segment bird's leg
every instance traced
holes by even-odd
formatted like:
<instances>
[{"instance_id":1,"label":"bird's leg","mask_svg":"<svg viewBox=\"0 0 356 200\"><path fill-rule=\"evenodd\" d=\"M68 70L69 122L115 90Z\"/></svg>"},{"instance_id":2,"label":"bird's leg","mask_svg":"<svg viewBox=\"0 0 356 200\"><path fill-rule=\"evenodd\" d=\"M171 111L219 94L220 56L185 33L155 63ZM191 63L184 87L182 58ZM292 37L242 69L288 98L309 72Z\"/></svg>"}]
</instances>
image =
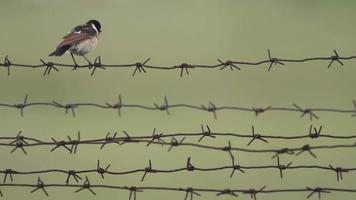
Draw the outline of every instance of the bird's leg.
<instances>
[{"instance_id":1,"label":"bird's leg","mask_svg":"<svg viewBox=\"0 0 356 200\"><path fill-rule=\"evenodd\" d=\"M73 60L74 64L75 65L73 70L76 70L78 68L78 64L77 64L75 59L73 53L70 53Z\"/></svg>"},{"instance_id":2,"label":"bird's leg","mask_svg":"<svg viewBox=\"0 0 356 200\"><path fill-rule=\"evenodd\" d=\"M83 55L85 54L81 54L81 56L85 58L85 59L88 63L89 64L89 68L92 68L90 67L95 66L88 60L90 59L88 59Z\"/></svg>"}]
</instances>

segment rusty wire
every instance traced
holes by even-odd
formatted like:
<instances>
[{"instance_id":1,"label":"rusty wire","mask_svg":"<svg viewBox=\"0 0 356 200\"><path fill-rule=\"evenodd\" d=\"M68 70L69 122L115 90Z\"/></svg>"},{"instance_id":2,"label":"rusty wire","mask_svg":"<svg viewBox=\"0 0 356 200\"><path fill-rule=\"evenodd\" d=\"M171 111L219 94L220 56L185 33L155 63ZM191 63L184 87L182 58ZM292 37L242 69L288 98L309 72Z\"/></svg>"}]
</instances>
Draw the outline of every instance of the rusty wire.
<instances>
[{"instance_id":1,"label":"rusty wire","mask_svg":"<svg viewBox=\"0 0 356 200\"><path fill-rule=\"evenodd\" d=\"M255 106L251 107L233 106L224 105L222 106L218 106L210 101L207 105L202 104L200 105L194 105L181 103L173 104L168 104L168 100L167 97L164 97L164 103L160 105L154 103L151 105L145 105L137 104L123 103L122 97L120 94L117 101L113 103L107 103L101 104L88 102L66 103L59 103L58 101L40 102L29 102L28 95L25 95L24 100L20 103L0 103L0 107L6 108L10 108L14 109L19 110L22 117L24 116L24 110L31 107L52 108L60 109L64 110L67 115L70 110L74 118L76 115L76 110L80 107L88 107L106 110L116 110L120 117L122 113L122 109L138 109L154 111L164 111L170 116L170 109L183 109L198 110L210 113L212 113L215 119L217 119L217 112L225 110L236 111L241 111L254 113L256 117L262 113L271 112L290 112L299 113L301 118L309 115L309 120L315 119L319 119L319 116L314 113L318 112L339 113L347 114L351 114L351 118L356 116L356 102L354 99L352 102L352 108L347 109L327 108L316 108L302 107L294 103L293 103L291 107L287 107L267 106L266 108Z\"/></svg>"},{"instance_id":2,"label":"rusty wire","mask_svg":"<svg viewBox=\"0 0 356 200\"><path fill-rule=\"evenodd\" d=\"M340 56L336 50L333 50L332 55L323 57L322 56L297 59L289 59L274 57L271 54L270 50L267 50L268 55L267 59L259 61L236 61L228 60L224 61L220 59L217 59L217 64L208 65L200 64L189 64L185 62L184 63L172 66L164 66L152 65L146 64L152 59L149 58L142 62L142 61L137 62L130 64L103 64L100 56L96 57L94 61L84 65L69 64L57 63L40 59L41 64L20 64L13 62L15 61L10 60L9 56L5 56L4 60L0 65L7 69L7 74L10 75L10 68L16 67L33 69L42 68L46 69L42 75L49 75L52 70L58 72L60 68L71 68L74 70L81 69L85 68L91 70L91 75L94 75L97 69L117 68L120 69L133 69L132 77L137 73L147 73L147 69L158 70L180 70L180 76L182 77L184 73L189 76L189 70L198 69L216 69L220 70L229 69L232 71L236 69L237 70L241 70L242 67L253 66L261 66L264 64L268 65L267 71L269 71L275 66L285 66L286 63L301 63L311 61L327 61L328 63L327 67L330 68L334 63L338 63L341 67L345 64L341 61L347 60L351 60L356 59L356 56L347 56L349 57Z\"/></svg>"},{"instance_id":3,"label":"rusty wire","mask_svg":"<svg viewBox=\"0 0 356 200\"><path fill-rule=\"evenodd\" d=\"M164 186L160 187L150 186L121 186L113 185L95 184L91 184L87 176L82 184L63 184L51 183L47 184L40 178L38 178L35 184L21 183L0 183L0 188L10 187L31 188L30 193L33 193L40 190L47 196L49 196L48 188L75 188L74 192L77 193L84 191L87 191L94 195L98 195L94 189L102 188L114 190L125 190L129 192L128 199L137 200L137 192L151 191L155 191L159 192L166 191L179 192L184 193L184 200L193 200L194 197L203 195L200 193L212 193L218 196L225 195L235 197L239 194L246 195L250 196L252 199L257 200L257 195L265 194L278 193L306 193L306 198L309 198L314 195L318 195L319 199L321 198L321 194L329 194L334 192L351 193L356 193L356 189L342 188L320 187L310 187L306 186L305 188L277 189L266 189L266 186L256 189L229 189L231 188L223 189L202 188L184 187L168 187ZM1 197L4 193L0 193Z\"/></svg>"},{"instance_id":4,"label":"rusty wire","mask_svg":"<svg viewBox=\"0 0 356 200\"><path fill-rule=\"evenodd\" d=\"M82 180L83 174L86 175L94 173L99 175L103 179L107 176L119 176L140 173L142 173L141 182L145 180L147 174L169 174L186 171L187 172L209 172L214 173L214 172L230 170L229 177L232 178L235 172L246 173L249 171L260 170L277 170L281 179L283 178L283 171L298 170L302 171L311 170L328 171L336 174L336 180L339 181L343 179L343 174L356 171L356 167L351 168L343 167L334 167L331 165L326 166L316 165L292 165L292 163L285 164L281 164L279 156L275 165L262 165L248 166L235 163L234 156L230 157L232 161L231 165L227 165L212 167L199 167L195 164L193 164L189 156L184 164L184 167L180 167L168 169L162 169L153 167L152 161L150 159L147 166L142 168L137 168L126 170L127 171L110 170L112 164L101 165L99 159L95 168L87 169L48 169L24 171L8 168L0 171L1 174L4 174L3 183L9 180L12 182L15 175L31 175L58 174L62 174L66 177L65 183L69 184L71 178L75 180L77 183Z\"/></svg>"},{"instance_id":5,"label":"rusty wire","mask_svg":"<svg viewBox=\"0 0 356 200\"><path fill-rule=\"evenodd\" d=\"M24 154L28 154L25 148L43 146L51 147L50 152L54 151L58 149L62 149L72 154L76 153L79 145L92 145L99 146L99 149L103 149L106 145L113 144L120 146L126 144L145 143L147 147L152 144L162 146L168 146L168 151L176 147L191 147L223 152L227 152L231 156L234 151L238 152L257 153L273 153L272 159L277 157L280 155L295 155L297 156L305 152L310 154L312 157L317 158L313 150L340 149L351 149L356 148L356 143L354 142L350 144L343 144L327 145L313 146L306 144L301 147L289 147L266 149L258 149L238 147L232 146L230 140L226 146L216 146L185 142L186 137L178 138L179 132L177 136L171 135L166 135L153 132L152 136L130 136L128 132L124 131L123 130L124 136L120 137L117 137L117 132L113 133L107 133L105 137L96 139L84 140L80 138L80 132L78 132L77 139L72 138L68 135L67 140L60 140L53 138L49 141L44 141L34 138L23 136L21 131L15 136L4 136L0 138L0 140L10 140L7 142L0 142L0 146L8 147L12 147L11 154L20 149ZM213 133L203 129L199 136L199 142L206 137L213 139L217 138ZM257 138L255 133L252 139L260 140L264 142L261 137ZM169 137L171 141L164 141L164 137ZM313 134L309 137L313 138ZM351 138L344 138L348 140ZM251 144L250 141L247 145Z\"/></svg>"}]
</instances>

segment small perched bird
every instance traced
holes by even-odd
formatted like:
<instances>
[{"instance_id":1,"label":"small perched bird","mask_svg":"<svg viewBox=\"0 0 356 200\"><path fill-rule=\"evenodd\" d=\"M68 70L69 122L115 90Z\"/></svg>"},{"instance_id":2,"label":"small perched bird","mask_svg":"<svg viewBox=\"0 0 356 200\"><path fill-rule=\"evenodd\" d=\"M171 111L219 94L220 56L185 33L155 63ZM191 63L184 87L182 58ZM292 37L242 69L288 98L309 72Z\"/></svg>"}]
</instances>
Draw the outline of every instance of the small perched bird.
<instances>
[{"instance_id":1,"label":"small perched bird","mask_svg":"<svg viewBox=\"0 0 356 200\"><path fill-rule=\"evenodd\" d=\"M101 32L101 25L99 21L95 20L89 20L86 24L75 26L71 31L71 32L64 36L63 40L49 56L62 56L65 52L69 51L72 57L74 63L77 68L78 66L74 58L73 54L84 57L91 66L91 62L84 56L88 53L95 49L97 45L99 36Z\"/></svg>"}]
</instances>

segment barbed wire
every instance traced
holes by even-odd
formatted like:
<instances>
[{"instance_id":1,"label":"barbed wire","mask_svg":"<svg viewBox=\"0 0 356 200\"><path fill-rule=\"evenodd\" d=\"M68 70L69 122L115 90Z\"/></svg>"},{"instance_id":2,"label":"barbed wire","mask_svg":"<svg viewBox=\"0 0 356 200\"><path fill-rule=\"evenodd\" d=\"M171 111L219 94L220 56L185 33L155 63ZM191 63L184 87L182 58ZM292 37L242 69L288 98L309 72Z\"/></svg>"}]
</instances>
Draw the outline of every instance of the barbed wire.
<instances>
[{"instance_id":1,"label":"barbed wire","mask_svg":"<svg viewBox=\"0 0 356 200\"><path fill-rule=\"evenodd\" d=\"M154 111L165 111L170 116L170 109L185 109L198 110L207 112L212 113L215 119L217 119L217 112L224 110L239 111L250 112L254 113L256 117L262 113L271 112L273 111L278 112L296 112L301 114L300 117L310 116L309 117L310 120L315 119L319 119L319 116L314 113L317 112L323 112L336 113L351 114L351 118L356 116L356 100L351 101L354 108L348 109L326 108L314 108L302 107L294 103L293 102L292 107L278 107L272 106L262 107L252 106L254 107L231 106L217 106L212 102L210 102L206 105L203 104L199 105L194 105L181 103L175 104L168 104L168 98L164 97L163 103L160 105L156 103L153 103L152 106L148 105L134 104L127 104L123 103L122 96L118 94L118 101L113 103L106 102L105 104L92 103L88 102L72 103L60 103L56 101L48 102L28 102L28 95L25 95L24 99L22 103L0 103L0 107L7 108L13 108L19 110L22 117L24 116L24 110L31 107L42 107L55 108L64 110L67 115L70 110L73 117L77 116L75 110L81 107L88 107L107 110L117 110L119 116L121 116L121 110L125 108L126 109L138 109Z\"/></svg>"},{"instance_id":2,"label":"barbed wire","mask_svg":"<svg viewBox=\"0 0 356 200\"><path fill-rule=\"evenodd\" d=\"M0 142L0 146L9 147L13 147L10 153L13 153L20 148L24 154L28 154L25 148L39 146L47 146L52 147L50 152L60 148L67 150L71 154L76 154L79 145L97 145L102 150L106 145L113 144L121 145L139 143L146 143L147 147L153 144L163 146L169 146L168 151L169 151L174 147L191 147L216 151L228 152L231 157L233 151L253 153L273 153L272 159L284 154L297 156L305 152L316 158L318 157L313 153L313 150L332 149L347 149L356 148L356 143L350 144L341 144L329 145L311 146L307 143L301 147L296 147L290 148L286 147L282 148L262 149L257 149L237 147L233 147L229 140L227 146L216 146L184 142L185 137L179 140L174 136L171 137L169 143L161 138L162 134L152 134L151 139L136 139L132 137L125 131L123 131L125 137L117 137L117 132L113 133L113 137L109 133L103 138L88 140L82 140L80 136L80 132L78 132L77 139L72 139L69 135L66 140L57 140L51 137L51 141L42 141L35 138L25 137L19 132L16 137L1 137L1 140L12 140L9 142ZM199 142L205 137L216 138L216 136L211 134L211 132L203 130L200 137ZM264 142L263 138L258 139Z\"/></svg>"},{"instance_id":3,"label":"barbed wire","mask_svg":"<svg viewBox=\"0 0 356 200\"><path fill-rule=\"evenodd\" d=\"M258 189L229 189L231 188L223 189L202 188L184 187L169 187L161 186L163 187L145 186L140 187L138 186L121 186L113 185L95 184L91 184L87 176L82 184L54 184L56 183L49 184L45 183L39 176L35 184L27 184L23 183L19 184L0 183L0 187L10 187L31 188L30 194L40 190L47 196L49 196L48 188L76 188L75 193L78 193L86 190L94 195L98 194L93 189L102 188L116 190L125 190L129 192L129 200L137 200L137 192L143 192L149 190L163 192L161 191L184 192L184 200L188 199L193 200L193 198L197 196L201 196L201 193L213 193L217 196L229 195L236 198L238 194L249 195L252 199L257 200L257 194L285 193L307 193L306 198L310 198L314 195L318 195L319 200L321 198L321 194L329 194L335 192L352 193L356 193L356 189L342 188L320 187L311 187L287 189L266 189L266 185ZM4 195L1 191L0 196Z\"/></svg>"},{"instance_id":4,"label":"barbed wire","mask_svg":"<svg viewBox=\"0 0 356 200\"><path fill-rule=\"evenodd\" d=\"M8 56L5 56L4 61L0 65L7 68L7 74L10 75L10 68L14 67L29 68L35 69L38 68L45 68L43 75L49 75L52 70L59 72L59 68L66 68L81 69L86 68L91 70L91 75L93 76L97 69L118 68L133 69L132 77L138 72L141 73L147 73L146 69L161 70L180 70L180 76L182 77L184 73L189 76L189 70L198 69L216 69L223 70L228 68L232 71L236 69L237 70L241 70L242 67L251 66L260 66L264 64L268 64L267 72L271 70L273 66L279 65L284 67L286 63L301 63L311 61L328 61L327 67L330 68L334 62L337 62L340 66L344 66L343 60L351 60L356 59L356 56L349 56L347 57L339 56L339 53L335 50L333 50L333 54L331 56L321 57L312 57L297 59L289 59L274 57L271 54L270 50L268 48L268 57L266 60L256 61L236 61L217 59L217 64L208 65L200 64L193 64L183 63L178 65L170 66L166 66L150 65L146 64L152 59L149 58L142 62L140 61L135 63L129 64L104 64L100 61L102 60L100 56L95 58L94 62L89 61L87 65L67 64L51 62L47 62L41 59L40 60L41 64L17 64L10 60Z\"/></svg>"},{"instance_id":5,"label":"barbed wire","mask_svg":"<svg viewBox=\"0 0 356 200\"><path fill-rule=\"evenodd\" d=\"M41 175L51 173L59 174L63 174L67 177L65 183L69 184L71 176L76 182L82 179L81 174L98 173L103 180L106 175L111 176L119 176L132 174L139 173L143 173L141 180L141 183L145 179L147 174L168 174L180 172L184 171L191 172L212 172L212 173L220 171L231 170L229 177L232 178L236 171L237 172L246 173L246 171L254 170L277 169L282 180L283 176L283 172L286 170L300 170L304 171L309 169L327 171L331 171L336 174L337 181L343 180L343 174L351 172L356 171L356 167L352 168L338 167L333 167L331 164L327 166L313 165L292 165L292 162L285 165L280 162L279 156L277 156L277 161L276 165L269 165L247 166L236 164L233 156L231 156L232 165L228 165L213 167L198 167L191 162L191 157L188 157L185 163L185 167L181 167L169 169L164 169L154 168L151 160L148 161L148 166L144 167L145 168L132 169L125 171L113 171L109 170L112 164L108 164L105 166L101 166L99 159L96 166L96 168L80 170L51 169L24 171L14 170L10 168L4 170L0 170L0 174L4 174L3 183L6 183L9 177L11 182L13 181L13 175L30 175L39 174Z\"/></svg>"},{"instance_id":6,"label":"barbed wire","mask_svg":"<svg viewBox=\"0 0 356 200\"><path fill-rule=\"evenodd\" d=\"M148 139L155 140L159 139L176 137L194 138L198 137L200 139L196 140L199 142L206 137L214 138L221 137L231 137L251 139L246 145L249 146L255 141L259 140L268 144L269 140L278 140L276 139L285 140L313 139L323 138L332 139L342 139L340 140L356 139L356 135L346 135L334 134L322 133L323 126L315 127L317 126L310 125L308 131L297 134L295 133L287 133L284 135L268 134L257 131L254 125L251 126L251 132L244 133L240 132L231 132L229 131L225 132L213 131L209 125L200 125L200 131L192 132L168 132L157 131L157 128L154 128L153 131L149 134L130 136L131 139ZM23 131L19 131L17 136L0 136L0 140L15 140L21 137L24 139L32 141L43 142L39 139L28 137L23 136ZM109 139L115 140L122 141L127 138L127 135L120 137L117 136L117 132L114 132L112 137L110 136L111 132L107 132L105 136L106 137L94 139L96 141L105 141ZM80 138L80 131L78 131L78 138Z\"/></svg>"}]
</instances>

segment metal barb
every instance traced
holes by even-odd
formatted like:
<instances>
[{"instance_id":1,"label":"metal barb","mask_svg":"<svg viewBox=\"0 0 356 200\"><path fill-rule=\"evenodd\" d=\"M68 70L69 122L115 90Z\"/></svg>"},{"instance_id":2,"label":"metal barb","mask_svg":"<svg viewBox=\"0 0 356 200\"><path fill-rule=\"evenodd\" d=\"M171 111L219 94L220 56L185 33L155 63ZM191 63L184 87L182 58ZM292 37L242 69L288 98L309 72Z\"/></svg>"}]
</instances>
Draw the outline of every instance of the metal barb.
<instances>
[{"instance_id":1,"label":"metal barb","mask_svg":"<svg viewBox=\"0 0 356 200\"><path fill-rule=\"evenodd\" d=\"M189 75L188 67L189 68L193 68L195 67L186 63L182 63L181 65L177 66L174 67L179 68L180 68L180 77L184 76L183 75L184 70L185 71L187 76L188 75Z\"/></svg>"},{"instance_id":2,"label":"metal barb","mask_svg":"<svg viewBox=\"0 0 356 200\"><path fill-rule=\"evenodd\" d=\"M258 139L256 140L260 140L266 143L268 143L268 141L266 139L262 138L261 134L256 134L255 131L253 124L252 127L252 138L247 145L248 147L254 140Z\"/></svg>"},{"instance_id":3,"label":"metal barb","mask_svg":"<svg viewBox=\"0 0 356 200\"><path fill-rule=\"evenodd\" d=\"M217 59L220 63L222 66L219 70L223 70L228 66L229 66L231 71L235 70L234 69L234 68L238 70L242 70L236 65L235 65L233 61L229 60L224 62L219 59Z\"/></svg>"},{"instance_id":4,"label":"metal barb","mask_svg":"<svg viewBox=\"0 0 356 200\"><path fill-rule=\"evenodd\" d=\"M46 62L41 59L40 60L46 68L43 74L43 76L49 75L52 69L53 69L57 72L59 72L59 70L55 67L53 62Z\"/></svg>"},{"instance_id":5,"label":"metal barb","mask_svg":"<svg viewBox=\"0 0 356 200\"><path fill-rule=\"evenodd\" d=\"M8 59L8 55L6 55L4 59L4 61L3 66L7 68L7 75L10 76L10 68L12 64L10 60Z\"/></svg>"},{"instance_id":6,"label":"metal barb","mask_svg":"<svg viewBox=\"0 0 356 200\"><path fill-rule=\"evenodd\" d=\"M135 66L136 67L132 75L133 76L135 75L137 71L141 73L142 72L146 73L146 70L144 69L145 65L151 58L147 58L149 59L146 59L143 63L139 62L136 63Z\"/></svg>"},{"instance_id":7,"label":"metal barb","mask_svg":"<svg viewBox=\"0 0 356 200\"><path fill-rule=\"evenodd\" d=\"M24 148L25 145L29 145L29 144L25 139L25 137L20 134L22 134L22 130L21 132L20 130L16 136L16 139L9 143L9 145L15 144L15 148L11 151L11 153L15 152L19 147L26 156L27 153Z\"/></svg>"},{"instance_id":8,"label":"metal barb","mask_svg":"<svg viewBox=\"0 0 356 200\"><path fill-rule=\"evenodd\" d=\"M202 109L208 112L212 112L215 120L216 118L217 120L217 116L216 112L217 108L212 102L209 102L208 106L202 105L201 104Z\"/></svg>"},{"instance_id":9,"label":"metal barb","mask_svg":"<svg viewBox=\"0 0 356 200\"><path fill-rule=\"evenodd\" d=\"M353 105L355 109L354 113L355 111L355 113L351 115L353 116L351 117L355 117L356 116L356 100L354 98L353 103Z\"/></svg>"},{"instance_id":10,"label":"metal barb","mask_svg":"<svg viewBox=\"0 0 356 200\"><path fill-rule=\"evenodd\" d=\"M24 100L22 104L15 104L12 106L18 109L20 109L20 116L22 117L24 116L24 112L23 112L25 107L28 106L27 103L28 98L28 94L26 94L24 98Z\"/></svg>"},{"instance_id":11,"label":"metal barb","mask_svg":"<svg viewBox=\"0 0 356 200\"><path fill-rule=\"evenodd\" d=\"M281 165L280 162L279 156L277 156L277 166L280 173L281 180L283 177L283 170L289 169L287 168L293 163L291 162L286 165Z\"/></svg>"},{"instance_id":12,"label":"metal barb","mask_svg":"<svg viewBox=\"0 0 356 200\"><path fill-rule=\"evenodd\" d=\"M311 191L311 193L306 197L309 198L315 194L316 193L318 193L318 199L321 199L321 193L330 193L330 191L327 191L322 188L318 187L314 188L315 189L308 187L305 188Z\"/></svg>"},{"instance_id":13,"label":"metal barb","mask_svg":"<svg viewBox=\"0 0 356 200\"><path fill-rule=\"evenodd\" d=\"M22 131L20 130L17 134L15 140L14 140L8 144L13 144L17 142L22 142L24 144L29 145L29 143L24 139L26 138L22 135Z\"/></svg>"},{"instance_id":14,"label":"metal barb","mask_svg":"<svg viewBox=\"0 0 356 200\"><path fill-rule=\"evenodd\" d=\"M334 48L333 53L334 51L334 55L331 56L330 59L331 60L329 64L328 63L328 68L332 67L330 66L335 62L333 61L337 61L340 65L341 66L343 66L344 65L339 58L340 58L336 50Z\"/></svg>"},{"instance_id":15,"label":"metal barb","mask_svg":"<svg viewBox=\"0 0 356 200\"><path fill-rule=\"evenodd\" d=\"M312 109L303 109L299 106L297 104L293 103L293 105L298 111L302 112L301 117L303 117L307 114L309 114L310 121L311 120L314 118L319 119L319 117L315 114L313 113Z\"/></svg>"},{"instance_id":16,"label":"metal barb","mask_svg":"<svg viewBox=\"0 0 356 200\"><path fill-rule=\"evenodd\" d=\"M95 58L93 66L93 69L91 73L91 76L93 76L97 68L103 69L107 69L106 68L102 66L101 59L101 57L99 56Z\"/></svg>"},{"instance_id":17,"label":"metal barb","mask_svg":"<svg viewBox=\"0 0 356 200\"><path fill-rule=\"evenodd\" d=\"M100 174L103 180L105 178L104 175L104 174L108 172L108 170L111 165L112 164L108 164L105 168L100 167L100 160L98 160L97 163L97 167L96 169L98 174Z\"/></svg>"},{"instance_id":18,"label":"metal barb","mask_svg":"<svg viewBox=\"0 0 356 200\"><path fill-rule=\"evenodd\" d=\"M239 172L245 173L245 171L241 169L241 166L240 165L236 165L235 162L235 160L233 156L231 157L232 161L232 171L230 175L230 177L231 179L234 174L236 170L241 171Z\"/></svg>"},{"instance_id":19,"label":"metal barb","mask_svg":"<svg viewBox=\"0 0 356 200\"><path fill-rule=\"evenodd\" d=\"M59 148L60 147L62 147L66 149L70 153L72 152L70 148L66 146L67 144L67 142L63 140L59 141L56 141L56 139L52 138L51 137L52 141L57 145L50 150L51 152Z\"/></svg>"},{"instance_id":20,"label":"metal barb","mask_svg":"<svg viewBox=\"0 0 356 200\"><path fill-rule=\"evenodd\" d=\"M303 146L301 151L300 151L295 155L298 156L302 153L306 151L308 151L309 154L316 159L317 159L317 156L311 151L311 147L307 144Z\"/></svg>"},{"instance_id":21,"label":"metal barb","mask_svg":"<svg viewBox=\"0 0 356 200\"><path fill-rule=\"evenodd\" d=\"M162 111L166 111L167 115L170 115L169 108L169 106L168 101L166 96L164 96L164 103L160 105L159 105L155 103L154 104L155 108L158 110Z\"/></svg>"},{"instance_id":22,"label":"metal barb","mask_svg":"<svg viewBox=\"0 0 356 200\"><path fill-rule=\"evenodd\" d=\"M172 137L170 146L168 150L168 152L171 151L172 148L180 145L181 144L182 144L186 137L184 137L180 140L182 141L177 142L179 141L174 137Z\"/></svg>"},{"instance_id":23,"label":"metal barb","mask_svg":"<svg viewBox=\"0 0 356 200\"><path fill-rule=\"evenodd\" d=\"M23 148L24 144L22 141L18 141L14 144L17 145L15 147L11 152L11 153L15 152L19 147L26 156L27 154L27 153L24 148L24 146Z\"/></svg>"},{"instance_id":24,"label":"metal barb","mask_svg":"<svg viewBox=\"0 0 356 200\"><path fill-rule=\"evenodd\" d=\"M78 145L81 143L80 138L81 138L80 135L80 131L78 131L77 134L77 140L72 140L70 136L67 136L68 139L70 144L72 145L70 149L70 153L73 154L71 153L75 154L77 153Z\"/></svg>"},{"instance_id":25,"label":"metal barb","mask_svg":"<svg viewBox=\"0 0 356 200\"><path fill-rule=\"evenodd\" d=\"M187 159L186 166L186 170L189 171L194 171L195 169L194 165L191 164L191 159L189 156Z\"/></svg>"},{"instance_id":26,"label":"metal barb","mask_svg":"<svg viewBox=\"0 0 356 200\"><path fill-rule=\"evenodd\" d=\"M69 184L69 181L70 177L73 177L76 182L78 183L80 179L81 181L82 179L77 173L75 170L68 170L67 174L67 178L65 182L67 184Z\"/></svg>"},{"instance_id":27,"label":"metal barb","mask_svg":"<svg viewBox=\"0 0 356 200\"><path fill-rule=\"evenodd\" d=\"M271 109L272 107L273 106L268 106L265 108L256 108L254 107L252 108L255 113L256 118L259 114L260 114L265 112Z\"/></svg>"},{"instance_id":28,"label":"metal barb","mask_svg":"<svg viewBox=\"0 0 356 200\"><path fill-rule=\"evenodd\" d=\"M287 154L291 155L294 154L294 151L288 148L283 148L279 150L272 156L272 159L274 159L274 158L279 156L281 154Z\"/></svg>"},{"instance_id":29,"label":"metal barb","mask_svg":"<svg viewBox=\"0 0 356 200\"><path fill-rule=\"evenodd\" d=\"M277 58L271 57L271 54L269 48L268 51L268 55L270 64L268 68L268 73L271 69L273 64L274 65L278 65L276 64L284 65L284 63L283 63Z\"/></svg>"},{"instance_id":30,"label":"metal barb","mask_svg":"<svg viewBox=\"0 0 356 200\"><path fill-rule=\"evenodd\" d=\"M142 178L141 179L141 183L145 178L147 173L155 173L156 171L152 169L152 164L150 159L149 161L149 166L144 169L144 173Z\"/></svg>"},{"instance_id":31,"label":"metal barb","mask_svg":"<svg viewBox=\"0 0 356 200\"><path fill-rule=\"evenodd\" d=\"M46 186L44 183L40 178L39 176L38 178L36 188L31 191L31 193L33 193L40 189L42 190L47 197L49 196L48 192L45 190L45 186Z\"/></svg>"},{"instance_id":32,"label":"metal barb","mask_svg":"<svg viewBox=\"0 0 356 200\"><path fill-rule=\"evenodd\" d=\"M216 136L214 136L210 129L210 128L207 124L206 127L207 128L206 132L203 125L201 125L201 129L202 133L201 131L202 136L199 138L198 142L199 142L205 137L216 138Z\"/></svg>"},{"instance_id":33,"label":"metal barb","mask_svg":"<svg viewBox=\"0 0 356 200\"><path fill-rule=\"evenodd\" d=\"M109 108L117 109L118 111L118 116L122 117L121 116L121 109L123 105L122 104L122 97L120 93L118 96L118 102L114 104L112 104L106 103L106 104L108 107Z\"/></svg>"},{"instance_id":34,"label":"metal barb","mask_svg":"<svg viewBox=\"0 0 356 200\"><path fill-rule=\"evenodd\" d=\"M124 130L123 132L126 137L121 141L123 142L119 144L122 145L126 143L128 143L139 142L134 140L130 137L130 136L127 131Z\"/></svg>"},{"instance_id":35,"label":"metal barb","mask_svg":"<svg viewBox=\"0 0 356 200\"><path fill-rule=\"evenodd\" d=\"M65 114L68 114L68 112L70 109L73 117L77 116L75 114L75 108L76 108L79 106L75 104L68 104L64 105L59 103L55 101L53 101L51 102L55 105L53 106L57 106L57 107L65 109Z\"/></svg>"},{"instance_id":36,"label":"metal barb","mask_svg":"<svg viewBox=\"0 0 356 200\"><path fill-rule=\"evenodd\" d=\"M103 143L100 147L100 149L103 149L106 145L107 144L115 143L119 145L120 145L120 141L116 139L117 133L117 132L114 133L112 137L108 135L110 135L110 132L108 132L105 137L105 141Z\"/></svg>"},{"instance_id":37,"label":"metal barb","mask_svg":"<svg viewBox=\"0 0 356 200\"><path fill-rule=\"evenodd\" d=\"M129 200L131 200L131 198L134 200L136 200L136 193L138 192L142 192L144 191L139 189L135 186L130 186L132 187L126 187L124 188L130 191L129 196Z\"/></svg>"},{"instance_id":38,"label":"metal barb","mask_svg":"<svg viewBox=\"0 0 356 200\"><path fill-rule=\"evenodd\" d=\"M257 196L256 196L259 192L263 191L266 187L267 186L264 186L258 190L253 189L249 189L249 190L243 192L243 193L248 194L250 194L251 199L257 200Z\"/></svg>"},{"instance_id":39,"label":"metal barb","mask_svg":"<svg viewBox=\"0 0 356 200\"><path fill-rule=\"evenodd\" d=\"M239 197L238 196L235 192L230 189L225 189L220 192L216 194L216 196L225 195L230 195L235 197Z\"/></svg>"},{"instance_id":40,"label":"metal barb","mask_svg":"<svg viewBox=\"0 0 356 200\"><path fill-rule=\"evenodd\" d=\"M4 172L4 176L3 183L7 183L6 182L8 175L10 178L11 183L13 180L13 176L12 176L14 172L12 169L6 169Z\"/></svg>"},{"instance_id":41,"label":"metal barb","mask_svg":"<svg viewBox=\"0 0 356 200\"><path fill-rule=\"evenodd\" d=\"M318 130L315 126L314 129L312 125L310 125L309 132L309 137L313 139L318 138L320 136L322 128L322 126L318 127L320 128Z\"/></svg>"},{"instance_id":42,"label":"metal barb","mask_svg":"<svg viewBox=\"0 0 356 200\"><path fill-rule=\"evenodd\" d=\"M86 189L92 193L94 195L95 195L97 194L93 191L91 187L90 182L87 176L86 175L85 180L82 186L82 187L75 191L75 193L81 192L82 190Z\"/></svg>"},{"instance_id":43,"label":"metal barb","mask_svg":"<svg viewBox=\"0 0 356 200\"><path fill-rule=\"evenodd\" d=\"M162 139L161 138L163 135L163 133L158 134L154 133L156 132L156 128L154 128L152 135L152 139L148 142L146 146L148 147L151 143L155 141L155 140L163 146L163 144L166 142Z\"/></svg>"},{"instance_id":44,"label":"metal barb","mask_svg":"<svg viewBox=\"0 0 356 200\"><path fill-rule=\"evenodd\" d=\"M188 198L191 200L193 200L194 195L199 196L200 196L202 195L194 191L195 190L191 187L189 187L185 189L181 188L179 189L185 191L185 196L184 200L188 200Z\"/></svg>"},{"instance_id":45,"label":"metal barb","mask_svg":"<svg viewBox=\"0 0 356 200\"><path fill-rule=\"evenodd\" d=\"M339 181L343 179L343 173L345 173L349 172L349 170L341 168L342 167L335 167L335 168L331 165L329 165L330 169L336 172L337 177L337 181Z\"/></svg>"},{"instance_id":46,"label":"metal barb","mask_svg":"<svg viewBox=\"0 0 356 200\"><path fill-rule=\"evenodd\" d=\"M221 150L226 151L228 152L231 159L232 159L233 161L234 157L231 151L232 147L231 146L231 141L228 141L228 146L223 147L223 149Z\"/></svg>"}]
</instances>

